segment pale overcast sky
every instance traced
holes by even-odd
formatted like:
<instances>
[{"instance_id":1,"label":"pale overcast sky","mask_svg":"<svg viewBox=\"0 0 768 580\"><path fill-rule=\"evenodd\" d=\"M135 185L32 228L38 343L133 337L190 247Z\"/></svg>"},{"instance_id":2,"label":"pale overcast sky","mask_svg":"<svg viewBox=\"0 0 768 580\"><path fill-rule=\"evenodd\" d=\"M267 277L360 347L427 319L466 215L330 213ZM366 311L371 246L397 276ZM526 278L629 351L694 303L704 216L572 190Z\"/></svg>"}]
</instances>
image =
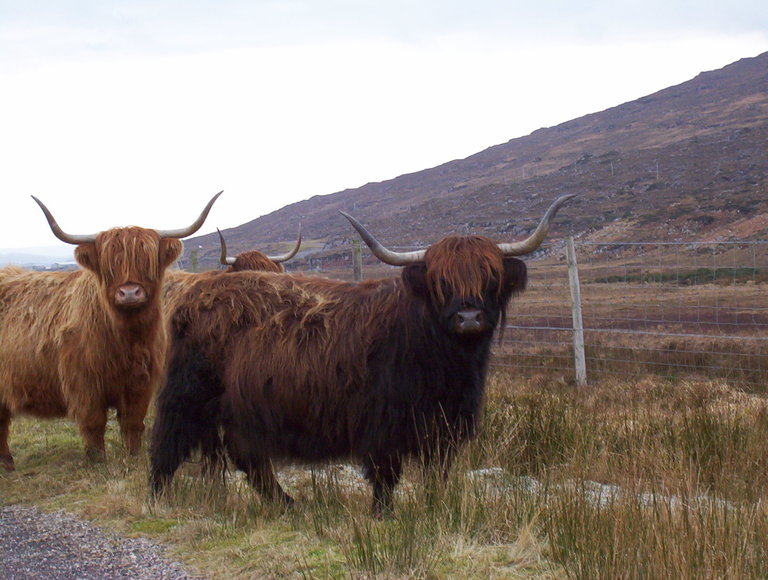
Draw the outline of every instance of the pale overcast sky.
<instances>
[{"instance_id":1,"label":"pale overcast sky","mask_svg":"<svg viewBox=\"0 0 768 580\"><path fill-rule=\"evenodd\" d=\"M56 241L30 194L41 197L67 231L86 234L122 224L173 229L193 220L213 193L224 190L202 232L239 225L293 202L432 167L549 126L626 102L687 80L702 72L768 51L768 12L763 1L566 1L442 0L373 2L364 0L234 0L70 1L0 0L0 248L55 245Z\"/></svg>"}]
</instances>

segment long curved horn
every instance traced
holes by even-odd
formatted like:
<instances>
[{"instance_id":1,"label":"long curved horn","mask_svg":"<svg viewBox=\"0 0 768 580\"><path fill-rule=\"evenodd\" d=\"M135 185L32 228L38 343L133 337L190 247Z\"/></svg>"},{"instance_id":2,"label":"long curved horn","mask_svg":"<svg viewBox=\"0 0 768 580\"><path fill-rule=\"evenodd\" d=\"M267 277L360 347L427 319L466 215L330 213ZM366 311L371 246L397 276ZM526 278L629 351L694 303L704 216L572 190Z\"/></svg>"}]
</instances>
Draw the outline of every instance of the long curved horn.
<instances>
[{"instance_id":1,"label":"long curved horn","mask_svg":"<svg viewBox=\"0 0 768 580\"><path fill-rule=\"evenodd\" d=\"M217 227L217 231L219 235L221 252L220 257L220 263L223 265L234 265L236 258L227 256L227 246L224 238L222 234Z\"/></svg>"},{"instance_id":2,"label":"long curved horn","mask_svg":"<svg viewBox=\"0 0 768 580\"><path fill-rule=\"evenodd\" d=\"M47 207L36 197L33 194L32 197L42 210L54 235L63 242L76 245L95 242L97 234L79 235L69 234L63 231ZM200 215L194 223L188 227L175 230L156 230L161 238L182 238L190 235L196 232L203 224L213 204L224 191L220 191L210 200Z\"/></svg>"},{"instance_id":3,"label":"long curved horn","mask_svg":"<svg viewBox=\"0 0 768 580\"><path fill-rule=\"evenodd\" d=\"M499 248L505 256L521 256L531 253L540 247L547 235L552 220L561 206L578 194L568 194L560 197L554 201L545 213L535 231L526 239L519 242L497 244Z\"/></svg>"},{"instance_id":4,"label":"long curved horn","mask_svg":"<svg viewBox=\"0 0 768 580\"><path fill-rule=\"evenodd\" d=\"M213 196L195 222L193 222L189 227L172 230L156 230L161 238L183 238L191 235L198 231L205 221L211 208L214 203L223 192L223 190Z\"/></svg>"},{"instance_id":5,"label":"long curved horn","mask_svg":"<svg viewBox=\"0 0 768 580\"><path fill-rule=\"evenodd\" d=\"M33 195L31 196L42 210L54 235L63 242L76 245L95 242L96 238L96 234L82 235L74 235L64 232L60 227L46 206L36 197Z\"/></svg>"},{"instance_id":6,"label":"long curved horn","mask_svg":"<svg viewBox=\"0 0 768 580\"><path fill-rule=\"evenodd\" d=\"M384 263L397 266L403 266L418 262L423 261L426 250L422 250L406 252L397 252L389 250L374 238L357 220L347 213L339 211L354 227L375 256Z\"/></svg>"},{"instance_id":7,"label":"long curved horn","mask_svg":"<svg viewBox=\"0 0 768 580\"><path fill-rule=\"evenodd\" d=\"M281 263L289 260L295 256L299 251L302 239L301 230L301 223L299 226L298 239L293 249L286 253L274 256L267 256L268 259L276 263Z\"/></svg>"},{"instance_id":8,"label":"long curved horn","mask_svg":"<svg viewBox=\"0 0 768 580\"><path fill-rule=\"evenodd\" d=\"M549 207L533 234L521 242L497 244L499 248L505 256L518 256L531 253L540 247L549 230L550 223L561 206L566 202L579 194L568 194L560 197ZM344 212L340 211L343 216L347 218L360 235L376 257L383 262L391 265L402 266L417 262L423 261L426 250L420 250L408 252L395 252L388 249L375 239L355 218Z\"/></svg>"}]
</instances>

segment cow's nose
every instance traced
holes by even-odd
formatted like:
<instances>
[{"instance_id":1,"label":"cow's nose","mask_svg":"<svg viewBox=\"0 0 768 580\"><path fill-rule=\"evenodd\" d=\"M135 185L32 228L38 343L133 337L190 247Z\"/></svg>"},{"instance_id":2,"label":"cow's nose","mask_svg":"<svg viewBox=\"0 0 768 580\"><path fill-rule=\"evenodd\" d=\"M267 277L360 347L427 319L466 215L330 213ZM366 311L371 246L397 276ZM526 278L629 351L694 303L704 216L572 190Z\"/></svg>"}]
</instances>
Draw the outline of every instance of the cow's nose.
<instances>
[{"instance_id":1,"label":"cow's nose","mask_svg":"<svg viewBox=\"0 0 768 580\"><path fill-rule=\"evenodd\" d=\"M134 283L120 285L117 290L115 296L115 301L118 306L137 306L143 304L147 301L147 295L145 290L141 285Z\"/></svg>"},{"instance_id":2,"label":"cow's nose","mask_svg":"<svg viewBox=\"0 0 768 580\"><path fill-rule=\"evenodd\" d=\"M484 331L488 329L488 322L486 317L482 310L476 309L466 309L457 312L454 316L454 331L458 333L475 333Z\"/></svg>"}]
</instances>

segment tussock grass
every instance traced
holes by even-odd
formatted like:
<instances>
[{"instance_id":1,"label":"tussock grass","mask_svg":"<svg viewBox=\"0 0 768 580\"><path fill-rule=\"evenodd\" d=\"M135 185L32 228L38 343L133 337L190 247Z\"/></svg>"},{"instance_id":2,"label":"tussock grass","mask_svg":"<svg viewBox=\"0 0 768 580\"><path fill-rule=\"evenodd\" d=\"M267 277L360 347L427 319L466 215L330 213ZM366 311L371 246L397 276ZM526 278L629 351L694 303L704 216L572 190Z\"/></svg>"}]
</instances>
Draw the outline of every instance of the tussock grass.
<instances>
[{"instance_id":1,"label":"tussock grass","mask_svg":"<svg viewBox=\"0 0 768 580\"><path fill-rule=\"evenodd\" d=\"M238 475L204 480L194 462L182 467L166 497L153 503L147 500L148 457L128 458L123 454L115 426L110 424L106 464L86 464L75 427L67 421L16 420L11 433L18 471L0 474L0 503L34 503L48 509L65 508L126 534L147 536L167 544L173 556L213 578L293 577L298 578L764 578L768 567L768 469L764 441L768 426L768 404L763 396L746 393L723 382L643 378L633 382L609 381L581 390L543 376L513 380L508 373L493 373L480 436L461 452L446 482L416 463L409 464L396 497L393 516L380 521L370 518L370 491L354 468L339 465L321 469L288 468L280 472L281 480L298 501L286 510L253 494Z\"/></svg>"}]
</instances>

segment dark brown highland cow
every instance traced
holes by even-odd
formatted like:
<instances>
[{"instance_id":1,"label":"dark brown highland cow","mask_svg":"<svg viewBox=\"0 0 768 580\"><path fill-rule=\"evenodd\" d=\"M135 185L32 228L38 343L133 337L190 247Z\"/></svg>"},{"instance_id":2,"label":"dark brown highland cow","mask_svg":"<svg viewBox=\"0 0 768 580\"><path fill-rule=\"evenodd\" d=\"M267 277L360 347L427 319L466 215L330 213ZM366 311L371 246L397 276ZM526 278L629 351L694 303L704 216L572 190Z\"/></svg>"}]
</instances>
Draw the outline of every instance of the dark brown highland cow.
<instances>
[{"instance_id":1,"label":"dark brown highland cow","mask_svg":"<svg viewBox=\"0 0 768 580\"><path fill-rule=\"evenodd\" d=\"M484 382L493 332L503 321L510 296L525 289L526 265L516 257L538 249L558 208L572 196L562 196L548 210L535 232L523 242L499 245L481 236L447 237L423 251L396 254L383 247L354 220L347 216L374 252L384 262L405 266L400 277L355 283L271 273L241 272L198 280L187 288L171 318L172 340L168 379L158 396L151 455L151 487L154 494L163 490L182 461L196 448L212 454L220 428L228 455L257 490L288 503L291 499L276 481L272 466L282 461L320 462L348 457L360 461L373 488L373 509L376 515L391 508L393 490L400 477L404 458L414 455L447 468L457 447L474 436L484 396Z\"/></svg>"},{"instance_id":2,"label":"dark brown highland cow","mask_svg":"<svg viewBox=\"0 0 768 580\"><path fill-rule=\"evenodd\" d=\"M8 444L10 420L16 414L27 414L42 418L69 416L77 423L89 458L100 459L104 457L104 439L108 410L115 407L120 428L128 451L134 455L139 451L145 416L151 396L162 378L167 348L167 334L162 323L161 291L165 269L176 260L183 248L179 239L191 235L201 227L220 191L212 198L196 221L187 228L161 231L136 227L115 228L93 235L71 235L64 232L44 205L35 198L45 214L53 233L62 241L77 245L74 256L83 269L72 272L33 272L18 268L0 269L0 465L10 470L15 468Z\"/></svg>"}]
</instances>

